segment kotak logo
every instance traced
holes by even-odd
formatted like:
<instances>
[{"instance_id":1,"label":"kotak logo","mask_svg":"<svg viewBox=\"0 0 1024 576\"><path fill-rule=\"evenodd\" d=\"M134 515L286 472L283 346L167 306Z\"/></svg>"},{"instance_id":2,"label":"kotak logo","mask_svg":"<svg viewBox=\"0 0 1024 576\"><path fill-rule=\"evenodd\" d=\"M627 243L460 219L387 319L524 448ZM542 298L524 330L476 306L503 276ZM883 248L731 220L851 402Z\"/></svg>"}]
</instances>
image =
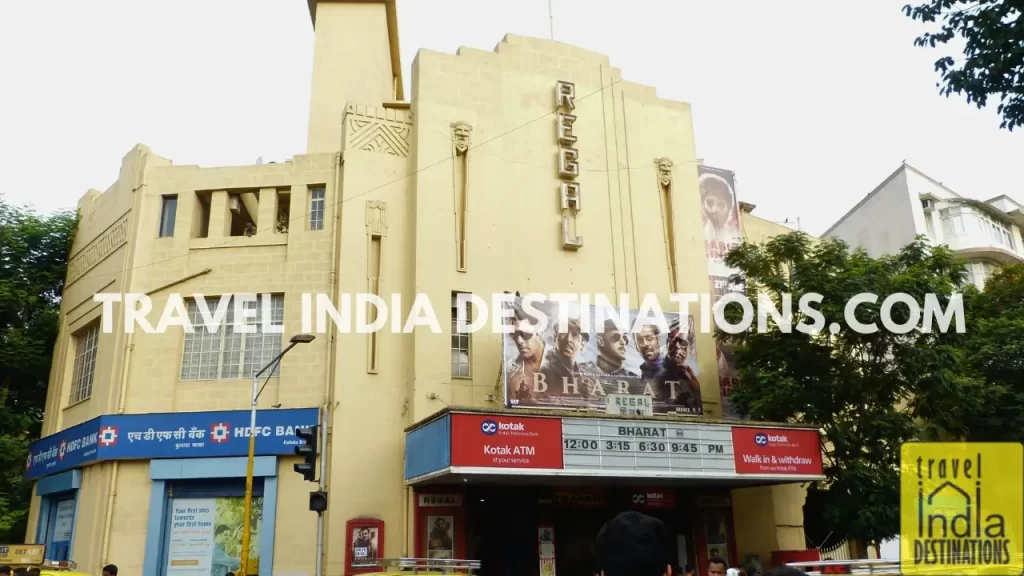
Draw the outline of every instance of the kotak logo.
<instances>
[{"instance_id":1,"label":"kotak logo","mask_svg":"<svg viewBox=\"0 0 1024 576\"><path fill-rule=\"evenodd\" d=\"M771 443L779 443L784 444L788 443L788 437L784 435L770 435L762 433L755 434L755 443L760 446L765 446Z\"/></svg>"},{"instance_id":2,"label":"kotak logo","mask_svg":"<svg viewBox=\"0 0 1024 576\"><path fill-rule=\"evenodd\" d=\"M512 423L510 422L505 422L497 423L491 420L486 420L481 425L481 432L486 435L493 435L499 431L514 432L525 432L525 424L521 422Z\"/></svg>"}]
</instances>

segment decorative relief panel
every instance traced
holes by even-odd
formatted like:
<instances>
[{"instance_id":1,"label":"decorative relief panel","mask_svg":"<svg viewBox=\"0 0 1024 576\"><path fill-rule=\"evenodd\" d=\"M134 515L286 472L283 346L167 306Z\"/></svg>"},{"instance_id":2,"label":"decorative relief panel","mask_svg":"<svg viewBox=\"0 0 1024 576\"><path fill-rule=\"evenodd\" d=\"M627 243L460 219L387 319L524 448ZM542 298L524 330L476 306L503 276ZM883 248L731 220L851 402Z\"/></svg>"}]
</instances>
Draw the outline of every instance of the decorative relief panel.
<instances>
[{"instance_id":1,"label":"decorative relief panel","mask_svg":"<svg viewBox=\"0 0 1024 576\"><path fill-rule=\"evenodd\" d=\"M66 284L70 285L128 241L129 221L130 212L124 215L114 224L71 259L69 263Z\"/></svg>"},{"instance_id":2,"label":"decorative relief panel","mask_svg":"<svg viewBox=\"0 0 1024 576\"><path fill-rule=\"evenodd\" d=\"M366 221L367 233L371 235L382 236L386 236L387 232L386 209L386 202L377 200L368 200L366 203Z\"/></svg>"},{"instance_id":3,"label":"decorative relief panel","mask_svg":"<svg viewBox=\"0 0 1024 576\"><path fill-rule=\"evenodd\" d=\"M344 124L344 148L380 153L400 157L409 157L410 141L412 123L412 113L408 110L349 104L346 109Z\"/></svg>"}]
</instances>

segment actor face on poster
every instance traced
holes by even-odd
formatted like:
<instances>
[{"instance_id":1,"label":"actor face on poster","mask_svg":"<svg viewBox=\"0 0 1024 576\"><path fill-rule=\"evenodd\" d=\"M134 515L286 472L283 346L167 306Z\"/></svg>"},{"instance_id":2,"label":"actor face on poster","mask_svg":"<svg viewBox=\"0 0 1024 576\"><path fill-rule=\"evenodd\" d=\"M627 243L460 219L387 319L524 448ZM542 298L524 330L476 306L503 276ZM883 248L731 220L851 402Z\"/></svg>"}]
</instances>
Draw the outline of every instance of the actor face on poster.
<instances>
[{"instance_id":1,"label":"actor face on poster","mask_svg":"<svg viewBox=\"0 0 1024 576\"><path fill-rule=\"evenodd\" d=\"M727 277L736 272L725 266L724 259L730 250L743 242L740 228L738 204L736 199L733 172L700 165L698 170L699 174L702 216L710 276Z\"/></svg>"},{"instance_id":2,"label":"actor face on poster","mask_svg":"<svg viewBox=\"0 0 1024 576\"><path fill-rule=\"evenodd\" d=\"M638 310L631 311L627 322L618 323L614 309L600 316L593 307L581 307L575 303L535 302L529 314L520 298L516 298L511 306L511 333L504 335L504 373L506 398L509 406L572 409L584 408L605 412L609 395L643 395L652 398L655 413L703 414L695 351L695 335L692 317L666 313L663 327L653 320L637 323ZM568 306L564 327L560 325L560 306ZM536 311L546 319L546 328L540 331ZM591 330L584 330L584 317Z\"/></svg>"},{"instance_id":3,"label":"actor face on poster","mask_svg":"<svg viewBox=\"0 0 1024 576\"><path fill-rule=\"evenodd\" d=\"M375 527L360 527L353 529L352 550L353 563L357 564L371 562L377 559L378 555L378 529Z\"/></svg>"}]
</instances>

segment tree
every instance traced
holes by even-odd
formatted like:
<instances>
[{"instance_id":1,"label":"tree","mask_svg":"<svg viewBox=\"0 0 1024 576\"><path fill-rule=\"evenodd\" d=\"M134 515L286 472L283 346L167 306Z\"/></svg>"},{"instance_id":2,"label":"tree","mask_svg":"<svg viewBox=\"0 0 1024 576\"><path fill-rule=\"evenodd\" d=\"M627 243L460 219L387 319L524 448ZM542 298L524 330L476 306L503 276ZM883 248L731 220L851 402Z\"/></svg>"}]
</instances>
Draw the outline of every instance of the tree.
<instances>
[{"instance_id":1,"label":"tree","mask_svg":"<svg viewBox=\"0 0 1024 576\"><path fill-rule=\"evenodd\" d=\"M1001 441L1024 442L1024 265L1005 266L987 280L984 292L971 290L966 294L968 331L966 342L967 357L971 368L984 381L989 392L978 413L971 418L968 438L973 441Z\"/></svg>"},{"instance_id":2,"label":"tree","mask_svg":"<svg viewBox=\"0 0 1024 576\"><path fill-rule=\"evenodd\" d=\"M934 48L938 45L948 46L957 36L964 41L963 56L959 61L947 54L936 60L934 68L941 75L940 92L947 97L951 94L965 95L968 103L975 103L979 109L986 106L990 97L999 97L997 111L1002 117L1001 127L1009 130L1024 125L1024 21L1020 18L1024 5L1018 0L930 0L924 4L903 6L904 13L912 19L924 23L933 23L942 18L942 24L937 32L927 32L915 39L915 45Z\"/></svg>"},{"instance_id":3,"label":"tree","mask_svg":"<svg viewBox=\"0 0 1024 576\"><path fill-rule=\"evenodd\" d=\"M53 349L58 332L59 309L67 265L67 258L78 220L77 214L64 212L42 217L29 210L9 205L0 196L0 468L6 472L0 475L0 542L20 542L24 538L31 484L23 479L19 471L24 470L30 442L39 437Z\"/></svg>"},{"instance_id":4,"label":"tree","mask_svg":"<svg viewBox=\"0 0 1024 576\"><path fill-rule=\"evenodd\" d=\"M784 294L792 294L792 329L787 331L768 317L764 327L733 334L718 331L718 337L733 344L740 380L729 396L740 413L755 420L813 424L823 431L825 481L810 484L805 512L808 536L818 546L828 534L830 543L852 538L868 545L886 540L899 533L899 463L901 443L916 438L945 438L965 435L965 420L979 405L978 383L964 376L962 334L938 332L935 322L929 332L894 333L882 325L881 314L886 297L904 292L923 306L926 294L933 294L944 312L966 273L946 247L929 247L922 237L894 255L871 259L863 250L852 251L841 240L826 240L813 244L805 234L796 232L772 238L763 245L744 243L729 253L725 261L745 278L747 295L754 304L763 298L785 313ZM879 327L873 334L858 333L845 319L845 309L852 296L864 293L877 294L877 302L857 305L855 320ZM895 304L888 316L898 325L913 319L906 304ZM807 307L822 314L819 321L799 304L807 294L821 294L822 300ZM726 306L725 317L735 323L743 313L736 303ZM807 333L801 326L816 324L817 332ZM835 335L829 329L835 322L841 328ZM824 527L820 534L812 534L814 527Z\"/></svg>"}]
</instances>

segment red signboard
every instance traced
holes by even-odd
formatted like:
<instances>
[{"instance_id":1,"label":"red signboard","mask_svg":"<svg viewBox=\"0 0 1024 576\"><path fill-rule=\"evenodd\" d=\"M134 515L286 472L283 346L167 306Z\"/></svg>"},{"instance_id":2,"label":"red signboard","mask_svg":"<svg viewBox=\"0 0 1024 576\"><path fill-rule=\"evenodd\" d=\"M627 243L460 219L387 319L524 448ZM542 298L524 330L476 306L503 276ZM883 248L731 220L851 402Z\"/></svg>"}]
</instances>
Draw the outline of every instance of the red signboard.
<instances>
[{"instance_id":1,"label":"red signboard","mask_svg":"<svg viewBox=\"0 0 1024 576\"><path fill-rule=\"evenodd\" d=\"M469 414L452 414L452 435L451 467L527 468L534 469L559 469L563 467L562 428L561 419Z\"/></svg>"},{"instance_id":2,"label":"red signboard","mask_svg":"<svg viewBox=\"0 0 1024 576\"><path fill-rule=\"evenodd\" d=\"M740 474L785 475L822 475L822 463L821 450L818 432L813 430L776 429L733 427L732 432L734 458L736 471Z\"/></svg>"}]
</instances>

